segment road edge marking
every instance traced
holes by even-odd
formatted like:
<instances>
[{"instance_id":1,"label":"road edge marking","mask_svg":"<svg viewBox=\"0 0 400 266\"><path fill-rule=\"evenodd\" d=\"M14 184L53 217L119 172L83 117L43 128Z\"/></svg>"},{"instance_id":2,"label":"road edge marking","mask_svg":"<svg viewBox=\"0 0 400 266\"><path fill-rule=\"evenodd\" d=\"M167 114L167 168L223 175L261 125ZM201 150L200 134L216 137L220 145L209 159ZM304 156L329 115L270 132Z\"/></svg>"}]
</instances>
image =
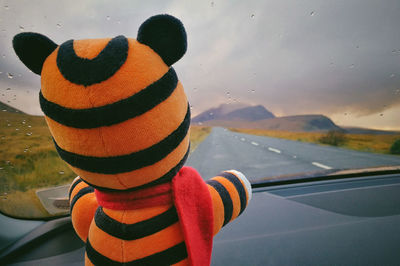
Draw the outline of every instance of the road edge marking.
<instances>
[{"instance_id":1,"label":"road edge marking","mask_svg":"<svg viewBox=\"0 0 400 266\"><path fill-rule=\"evenodd\" d=\"M327 169L332 169L332 167L326 165L316 162L312 162L311 164L320 168Z\"/></svg>"}]
</instances>

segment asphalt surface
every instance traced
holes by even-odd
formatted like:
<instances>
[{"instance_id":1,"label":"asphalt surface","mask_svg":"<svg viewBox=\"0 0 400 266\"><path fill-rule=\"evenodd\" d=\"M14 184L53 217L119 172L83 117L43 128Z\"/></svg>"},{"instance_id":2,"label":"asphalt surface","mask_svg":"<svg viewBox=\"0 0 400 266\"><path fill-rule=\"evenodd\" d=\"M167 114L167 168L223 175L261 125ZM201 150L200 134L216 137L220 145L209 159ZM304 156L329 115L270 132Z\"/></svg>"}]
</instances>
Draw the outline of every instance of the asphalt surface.
<instances>
[{"instance_id":1,"label":"asphalt surface","mask_svg":"<svg viewBox=\"0 0 400 266\"><path fill-rule=\"evenodd\" d=\"M221 171L234 169L243 172L250 181L258 181L264 178L268 177L301 173L317 172L332 169L350 169L400 165L400 156L378 154L354 151L341 148L320 145L287 140L276 138L257 136L233 132L223 128L213 128L210 134L196 149L189 157L186 165L191 166L197 169L204 179L210 178L220 173Z\"/></svg>"}]
</instances>

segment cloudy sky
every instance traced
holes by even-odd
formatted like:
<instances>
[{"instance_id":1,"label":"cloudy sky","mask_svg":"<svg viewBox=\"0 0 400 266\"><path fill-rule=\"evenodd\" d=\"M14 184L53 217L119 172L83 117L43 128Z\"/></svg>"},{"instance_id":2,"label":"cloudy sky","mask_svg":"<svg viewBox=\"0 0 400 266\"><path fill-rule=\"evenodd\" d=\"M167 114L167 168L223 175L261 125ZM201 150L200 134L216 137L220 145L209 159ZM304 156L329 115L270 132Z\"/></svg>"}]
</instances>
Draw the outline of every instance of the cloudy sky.
<instances>
[{"instance_id":1,"label":"cloudy sky","mask_svg":"<svg viewBox=\"0 0 400 266\"><path fill-rule=\"evenodd\" d=\"M38 103L38 94L41 78L28 71L16 57L11 46L12 37L22 31L32 31L45 34L59 44L70 39L113 37L121 34L134 38L141 23L150 16L161 13L168 13L182 19L188 35L188 50L185 56L174 65L187 93L195 114L223 103L241 102L251 104L261 104L278 116L301 114L325 114L341 125L349 125L385 129L400 129L400 0L319 1L293 0L259 1L131 1L12 1L0 1L0 100L32 114L40 114Z\"/></svg>"}]
</instances>

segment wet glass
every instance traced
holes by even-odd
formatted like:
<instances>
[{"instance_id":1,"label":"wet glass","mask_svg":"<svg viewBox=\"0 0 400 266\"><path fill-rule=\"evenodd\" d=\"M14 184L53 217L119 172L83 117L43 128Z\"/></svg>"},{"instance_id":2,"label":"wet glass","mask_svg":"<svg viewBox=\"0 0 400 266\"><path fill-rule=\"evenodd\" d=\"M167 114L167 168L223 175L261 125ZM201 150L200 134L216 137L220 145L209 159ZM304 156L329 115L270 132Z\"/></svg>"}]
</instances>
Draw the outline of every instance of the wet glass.
<instances>
[{"instance_id":1,"label":"wet glass","mask_svg":"<svg viewBox=\"0 0 400 266\"><path fill-rule=\"evenodd\" d=\"M29 1L1 1L0 18L0 212L11 216L27 218L56 217L68 214L67 189L76 176L58 156L39 105L40 77L31 72L19 61L12 48L12 37L21 32L37 32L48 36L59 44L71 39L104 38L120 35L135 38L139 24L152 15L168 12L184 22L188 36L188 51L180 61L173 65L189 99L192 116L191 139L191 152L187 164L195 167L204 178L210 178L222 170L239 169L254 183L315 173L322 175L345 169L350 170L364 168L386 169L400 166L400 119L400 36L398 32L399 2L382 1L378 4L359 0L344 4L319 2L295 3L291 1L246 1L238 2L216 1L189 3L182 1L119 1L99 3L94 1L78 7L70 2L60 3L45 1L38 5Z\"/></svg>"}]
</instances>

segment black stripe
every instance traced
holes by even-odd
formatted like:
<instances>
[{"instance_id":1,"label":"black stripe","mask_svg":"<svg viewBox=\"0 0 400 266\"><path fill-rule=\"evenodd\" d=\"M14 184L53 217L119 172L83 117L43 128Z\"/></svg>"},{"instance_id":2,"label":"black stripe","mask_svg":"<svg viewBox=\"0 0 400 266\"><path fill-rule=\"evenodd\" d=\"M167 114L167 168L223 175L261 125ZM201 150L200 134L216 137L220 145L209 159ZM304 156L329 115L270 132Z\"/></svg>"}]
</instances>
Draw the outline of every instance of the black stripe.
<instances>
[{"instance_id":1,"label":"black stripe","mask_svg":"<svg viewBox=\"0 0 400 266\"><path fill-rule=\"evenodd\" d=\"M99 207L96 212L95 217L95 222L98 227L105 232L117 238L125 240L134 240L142 238L156 233L172 225L177 223L179 219L175 207L173 207L166 211L149 219L132 224L128 224L122 223L110 217L104 212L102 207Z\"/></svg>"},{"instance_id":2,"label":"black stripe","mask_svg":"<svg viewBox=\"0 0 400 266\"><path fill-rule=\"evenodd\" d=\"M206 183L210 185L214 188L216 189L220 196L224 206L224 221L223 226L224 226L231 220L233 211L233 203L229 193L224 186L217 181L215 180L207 180Z\"/></svg>"},{"instance_id":3,"label":"black stripe","mask_svg":"<svg viewBox=\"0 0 400 266\"><path fill-rule=\"evenodd\" d=\"M70 199L72 192L77 185L82 182L83 182L82 179L78 179L75 183L72 184L69 190L69 199Z\"/></svg>"},{"instance_id":4,"label":"black stripe","mask_svg":"<svg viewBox=\"0 0 400 266\"><path fill-rule=\"evenodd\" d=\"M245 188L244 188L242 183L239 179L238 177L231 173L227 172L224 172L218 175L225 178L231 182L235 187L239 195L240 201L240 211L238 216L243 212L246 207L247 203L247 198Z\"/></svg>"},{"instance_id":5,"label":"black stripe","mask_svg":"<svg viewBox=\"0 0 400 266\"><path fill-rule=\"evenodd\" d=\"M179 262L187 258L187 253L185 243L183 242L165 250L146 257L141 259L135 260L128 262L119 262L112 260L96 251L91 245L89 239L87 239L86 246L86 252L87 256L91 262L95 265L103 265L118 266L122 265L126 266L149 265L171 265Z\"/></svg>"},{"instance_id":6,"label":"black stripe","mask_svg":"<svg viewBox=\"0 0 400 266\"><path fill-rule=\"evenodd\" d=\"M138 190L147 188L164 183L170 182L172 179L179 171L183 166L187 159L190 151L190 144L189 146L186 153L180 162L168 172L166 174L159 178L153 181L143 185L123 190L118 189L114 189L103 187L97 186L93 184L91 184L86 181L84 182L86 183L93 187L102 191L116 192L127 191L136 191Z\"/></svg>"},{"instance_id":7,"label":"black stripe","mask_svg":"<svg viewBox=\"0 0 400 266\"><path fill-rule=\"evenodd\" d=\"M75 109L67 108L47 100L40 91L39 95L40 105L45 115L61 124L75 128L86 129L95 128L103 126L110 126L122 122L140 115L150 110L168 98L177 87L178 79L173 68L170 68L168 72L161 78L144 89L129 97L114 103L99 107L84 109Z\"/></svg>"},{"instance_id":8,"label":"black stripe","mask_svg":"<svg viewBox=\"0 0 400 266\"><path fill-rule=\"evenodd\" d=\"M187 113L183 121L175 131L158 143L146 149L126 155L107 157L97 157L80 155L64 150L54 141L57 151L62 159L71 165L80 169L95 173L110 174L115 174L128 172L154 164L160 161L173 151L182 141L186 137L190 123L190 110L188 105Z\"/></svg>"},{"instance_id":9,"label":"black stripe","mask_svg":"<svg viewBox=\"0 0 400 266\"><path fill-rule=\"evenodd\" d=\"M70 204L70 209L71 213L72 213L73 208L76 202L83 196L89 193L93 193L94 192L94 188L92 187L86 187L82 189L75 195Z\"/></svg>"},{"instance_id":10,"label":"black stripe","mask_svg":"<svg viewBox=\"0 0 400 266\"><path fill-rule=\"evenodd\" d=\"M126 61L128 54L129 47L127 38L121 35L113 38L99 54L98 56L92 59L82 58L77 56L74 50L73 44L73 40L70 40L62 44L59 48L57 56L57 65L64 78L73 83L86 86L101 82L108 79L115 74Z\"/></svg>"}]
</instances>

